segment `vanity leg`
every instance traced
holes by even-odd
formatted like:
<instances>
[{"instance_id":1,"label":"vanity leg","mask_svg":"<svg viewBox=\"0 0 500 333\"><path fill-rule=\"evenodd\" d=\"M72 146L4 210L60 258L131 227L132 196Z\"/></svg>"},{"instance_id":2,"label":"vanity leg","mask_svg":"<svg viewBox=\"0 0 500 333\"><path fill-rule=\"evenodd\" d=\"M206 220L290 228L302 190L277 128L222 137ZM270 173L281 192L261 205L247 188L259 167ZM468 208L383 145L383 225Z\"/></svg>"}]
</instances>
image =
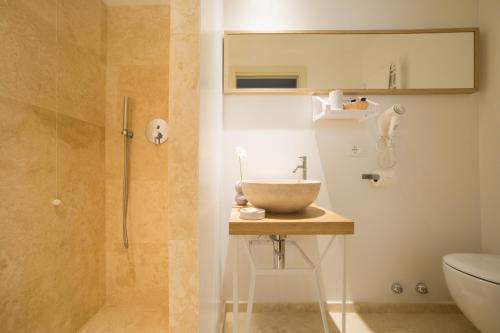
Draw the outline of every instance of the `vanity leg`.
<instances>
[{"instance_id":1,"label":"vanity leg","mask_svg":"<svg viewBox=\"0 0 500 333\"><path fill-rule=\"evenodd\" d=\"M320 310L322 319L324 333L329 333L329 331L326 313L325 307L325 303L323 295L323 285L320 277L321 265L326 254L330 248L336 237L334 234L330 239L327 245L321 254L317 265L313 267L313 272L315 276L318 296L318 301L320 306ZM312 267L312 263L307 257L300 247L297 247L304 257L310 264Z\"/></svg>"},{"instance_id":2,"label":"vanity leg","mask_svg":"<svg viewBox=\"0 0 500 333\"><path fill-rule=\"evenodd\" d=\"M315 276L317 289L318 301L320 308L320 312L323 325L323 332L325 333L329 333L328 323L326 313L325 307L325 303L323 299L323 291L321 287L321 281L319 272L318 268L315 268L313 272Z\"/></svg>"},{"instance_id":3,"label":"vanity leg","mask_svg":"<svg viewBox=\"0 0 500 333\"><path fill-rule=\"evenodd\" d=\"M256 273L254 268L252 266L252 271L250 277L250 284L248 298L247 304L246 323L246 327L245 331L246 333L250 333L251 331L251 325L252 315L254 296L255 291L255 287Z\"/></svg>"},{"instance_id":4,"label":"vanity leg","mask_svg":"<svg viewBox=\"0 0 500 333\"><path fill-rule=\"evenodd\" d=\"M342 237L342 248L343 246L342 253L342 333L346 333L346 237L344 234Z\"/></svg>"},{"instance_id":5,"label":"vanity leg","mask_svg":"<svg viewBox=\"0 0 500 333\"><path fill-rule=\"evenodd\" d=\"M238 333L239 327L239 321L238 323L239 315L239 311L238 278L238 247L239 239L236 235L233 239L233 278L233 313L232 317L233 333Z\"/></svg>"}]
</instances>

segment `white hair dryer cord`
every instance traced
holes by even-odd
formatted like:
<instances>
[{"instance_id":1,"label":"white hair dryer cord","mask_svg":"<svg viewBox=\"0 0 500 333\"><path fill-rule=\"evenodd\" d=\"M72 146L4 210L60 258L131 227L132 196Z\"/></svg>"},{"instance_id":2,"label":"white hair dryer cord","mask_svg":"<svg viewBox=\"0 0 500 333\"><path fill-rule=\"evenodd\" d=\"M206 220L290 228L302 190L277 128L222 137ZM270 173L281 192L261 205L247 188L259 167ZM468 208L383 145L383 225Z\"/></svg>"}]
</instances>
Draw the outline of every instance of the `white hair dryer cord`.
<instances>
[{"instance_id":1,"label":"white hair dryer cord","mask_svg":"<svg viewBox=\"0 0 500 333\"><path fill-rule=\"evenodd\" d=\"M394 151L394 144L392 138L383 136L381 136L377 143L377 149L379 153L378 158L378 163L381 168L385 169L389 169L394 167L397 163L396 157Z\"/></svg>"}]
</instances>

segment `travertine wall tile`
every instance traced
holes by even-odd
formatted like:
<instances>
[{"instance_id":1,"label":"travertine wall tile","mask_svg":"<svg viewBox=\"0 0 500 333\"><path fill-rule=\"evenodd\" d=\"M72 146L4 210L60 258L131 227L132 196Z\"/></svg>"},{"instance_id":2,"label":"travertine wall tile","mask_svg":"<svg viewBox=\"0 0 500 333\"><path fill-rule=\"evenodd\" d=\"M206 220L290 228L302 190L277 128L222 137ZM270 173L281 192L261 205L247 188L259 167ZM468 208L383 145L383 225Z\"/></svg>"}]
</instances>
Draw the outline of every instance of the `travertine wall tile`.
<instances>
[{"instance_id":1,"label":"travertine wall tile","mask_svg":"<svg viewBox=\"0 0 500 333\"><path fill-rule=\"evenodd\" d=\"M201 18L199 13L200 11L200 5L199 1L176 1L176 4L171 3L172 10L171 13L171 18L172 22L171 29L171 35L181 34L188 35L192 34L196 36L200 34L200 23Z\"/></svg>"},{"instance_id":2,"label":"travertine wall tile","mask_svg":"<svg viewBox=\"0 0 500 333\"><path fill-rule=\"evenodd\" d=\"M198 139L198 119L199 99L198 92L199 70L199 20L188 21L197 23L194 27L189 26L182 30L185 20L175 21L176 17L184 17L176 13L186 8L196 8L197 1L171 1L172 21L172 30L178 28L186 33L172 34L171 39L170 79L172 83L170 89L170 114L171 136L169 150L169 201L170 213L169 218L171 239L192 239L197 237L197 213ZM199 9L190 11L191 15L199 16Z\"/></svg>"},{"instance_id":3,"label":"travertine wall tile","mask_svg":"<svg viewBox=\"0 0 500 333\"><path fill-rule=\"evenodd\" d=\"M62 39L59 44L59 63L58 92L59 110L61 114L67 115L100 126L104 126L105 90L105 66L102 62L100 57L88 49L81 47Z\"/></svg>"},{"instance_id":4,"label":"travertine wall tile","mask_svg":"<svg viewBox=\"0 0 500 333\"><path fill-rule=\"evenodd\" d=\"M92 52L103 60L106 53L106 45L102 42L105 35L105 16L106 14L105 7L101 0L59 0L59 11L58 30L59 40L65 40L70 43L75 44L87 50Z\"/></svg>"},{"instance_id":5,"label":"travertine wall tile","mask_svg":"<svg viewBox=\"0 0 500 333\"><path fill-rule=\"evenodd\" d=\"M24 1L0 1L0 38L1 42L0 55L0 96L8 97L48 109L55 110L56 106L57 39L56 27L57 17L57 11L56 0Z\"/></svg>"},{"instance_id":6,"label":"travertine wall tile","mask_svg":"<svg viewBox=\"0 0 500 333\"><path fill-rule=\"evenodd\" d=\"M148 181L132 181L130 184L130 200L131 204L129 212L130 220L130 229L131 233L138 242L152 243L164 246L167 242L168 229L167 216L167 186L166 182Z\"/></svg>"},{"instance_id":7,"label":"travertine wall tile","mask_svg":"<svg viewBox=\"0 0 500 333\"><path fill-rule=\"evenodd\" d=\"M170 332L174 332L193 333L198 332L198 287L199 283L198 264L198 240L169 240L169 259L170 273L169 288L170 292L169 313L169 320Z\"/></svg>"},{"instance_id":8,"label":"travertine wall tile","mask_svg":"<svg viewBox=\"0 0 500 333\"><path fill-rule=\"evenodd\" d=\"M167 64L169 51L169 26L170 16L169 6L119 6L107 8L110 19L108 23L108 60L110 64L139 65Z\"/></svg>"},{"instance_id":9,"label":"travertine wall tile","mask_svg":"<svg viewBox=\"0 0 500 333\"><path fill-rule=\"evenodd\" d=\"M29 280L31 270L35 272L42 268L44 263L28 262L32 259L29 255L31 251L29 246L23 252L21 244L29 244L34 242L33 246L38 247L43 246L46 229L54 225L57 218L56 211L49 204L56 191L56 129L55 114L51 111L32 106L13 100L0 97L0 139L2 143L0 147L0 195L1 199L0 220L1 231L0 236L0 257L0 277L1 293L0 302L15 298ZM0 323L4 322L4 311L0 311ZM1 309L9 310L6 306Z\"/></svg>"},{"instance_id":10,"label":"travertine wall tile","mask_svg":"<svg viewBox=\"0 0 500 333\"><path fill-rule=\"evenodd\" d=\"M74 332L103 305L105 297L105 281L104 166L104 106L92 107L99 103L104 104L104 76L96 73L102 70L102 60L86 44L101 45L101 35L90 33L85 24L72 26L71 34L61 37L57 23L61 18L61 6L84 5L80 0L65 0L63 5L59 0L18 0L0 2L0 115L0 198L0 286L0 331L5 332L50 332L67 333ZM105 19L104 5L100 5L85 14L88 20L102 23ZM63 203L55 208L50 201L59 197Z\"/></svg>"},{"instance_id":11,"label":"travertine wall tile","mask_svg":"<svg viewBox=\"0 0 500 333\"><path fill-rule=\"evenodd\" d=\"M107 303L112 304L143 304L168 306L168 236L167 203L169 143L157 146L147 142L145 135L145 126L151 119L159 117L168 119L169 78L168 74L169 24L169 6L114 6L108 8L108 24L107 28L108 52L106 79L106 198ZM124 249L122 237L122 216L123 138L122 134L123 96L129 96L129 129L134 131L134 138L129 141L129 195L128 224L129 250Z\"/></svg>"},{"instance_id":12,"label":"travertine wall tile","mask_svg":"<svg viewBox=\"0 0 500 333\"><path fill-rule=\"evenodd\" d=\"M130 145L130 180L166 180L168 151L167 145L154 146L145 139L144 129L149 121L159 117L168 121L168 66L162 65L140 66L111 66L115 69L108 70L109 85L114 85L113 90L108 92L107 107L109 111L106 117L106 127L108 131L107 144L107 167L107 178L112 179L121 179L123 167L122 157L123 153L123 138L121 134L123 105L123 95L129 96L129 109L130 129L135 132L135 136Z\"/></svg>"},{"instance_id":13,"label":"travertine wall tile","mask_svg":"<svg viewBox=\"0 0 500 333\"><path fill-rule=\"evenodd\" d=\"M60 114L58 122L58 140L56 136L56 116L54 112L38 108L12 100L0 98L0 110L3 117L0 123L2 150L0 194L2 198L0 213L0 227L3 231L0 240L0 296L1 302L0 325L7 332L73 332L94 314L104 301L104 129ZM56 171L58 169L59 197L64 203L56 208L49 203L56 197ZM56 156L59 162L56 169ZM56 139L58 150L56 155Z\"/></svg>"},{"instance_id":14,"label":"travertine wall tile","mask_svg":"<svg viewBox=\"0 0 500 333\"><path fill-rule=\"evenodd\" d=\"M131 110L130 118L131 125L138 127L137 121L142 121L155 116L168 116L168 94L169 90L168 79L168 64L158 65L116 65L111 63L109 67L107 75L112 76L109 81L111 98L108 102L108 106L113 110L107 116L107 121L106 126L114 128L120 129L122 125L122 109L123 95L129 95L131 98L130 104Z\"/></svg>"},{"instance_id":15,"label":"travertine wall tile","mask_svg":"<svg viewBox=\"0 0 500 333\"><path fill-rule=\"evenodd\" d=\"M106 229L106 253L108 256L114 243L122 242L122 194L123 189L121 180L111 180L106 177L105 196L105 201L106 207L105 211ZM108 288L113 285L108 285L107 288ZM110 208L114 206L114 210Z\"/></svg>"},{"instance_id":16,"label":"travertine wall tile","mask_svg":"<svg viewBox=\"0 0 500 333\"><path fill-rule=\"evenodd\" d=\"M199 14L199 2L195 0L172 0L171 5L171 14L170 79L170 124L171 128L169 150L168 206L169 236L169 275L170 279L169 324L171 333L198 332L199 281L198 262L198 125L199 99L198 93L199 71L199 41L200 37Z\"/></svg>"},{"instance_id":17,"label":"travertine wall tile","mask_svg":"<svg viewBox=\"0 0 500 333\"><path fill-rule=\"evenodd\" d=\"M62 241L58 241L58 250L52 256L58 256L57 260L64 260L64 271L58 279L59 283L58 288L65 292L57 298L67 300L72 305L58 310L60 314L67 321L73 321L67 328L73 330L81 326L96 312L105 301L105 273L105 251L104 190L105 186L104 159L104 128L73 118L59 115L59 145L58 143L59 197L63 202L57 209L60 226L64 228L61 234L65 236ZM54 300L54 305L59 301Z\"/></svg>"},{"instance_id":18,"label":"travertine wall tile","mask_svg":"<svg viewBox=\"0 0 500 333\"><path fill-rule=\"evenodd\" d=\"M146 243L151 244L156 244L160 246L166 246L166 241L168 233L167 208L167 201L166 196L167 188L164 183L160 183L156 181L131 181L129 185L129 206L127 224L128 224L129 240L134 243L142 244ZM122 243L122 182L119 180L106 180L106 204L110 207L116 208L106 210L106 237L108 241L109 249L116 243Z\"/></svg>"},{"instance_id":19,"label":"travertine wall tile","mask_svg":"<svg viewBox=\"0 0 500 333\"><path fill-rule=\"evenodd\" d=\"M131 243L129 249L125 250L121 241L108 245L108 253L107 258L109 262L107 269L108 284L107 295L107 304L144 304L154 306L162 305L166 306L168 302L168 247L164 245L152 243Z\"/></svg>"}]
</instances>

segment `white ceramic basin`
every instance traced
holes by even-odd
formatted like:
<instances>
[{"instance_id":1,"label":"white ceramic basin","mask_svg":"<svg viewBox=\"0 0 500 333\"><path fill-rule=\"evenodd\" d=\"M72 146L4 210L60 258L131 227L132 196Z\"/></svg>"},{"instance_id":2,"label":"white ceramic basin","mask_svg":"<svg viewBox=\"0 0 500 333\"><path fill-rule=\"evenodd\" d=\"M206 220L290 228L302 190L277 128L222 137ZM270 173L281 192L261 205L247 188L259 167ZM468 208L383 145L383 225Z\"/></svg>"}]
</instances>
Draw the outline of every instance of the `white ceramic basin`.
<instances>
[{"instance_id":1,"label":"white ceramic basin","mask_svg":"<svg viewBox=\"0 0 500 333\"><path fill-rule=\"evenodd\" d=\"M242 183L242 189L245 196L250 203L256 207L264 209L267 211L277 213L289 213L298 211L310 205L315 200L319 193L321 182L310 180L283 179L281 180L244 180Z\"/></svg>"}]
</instances>

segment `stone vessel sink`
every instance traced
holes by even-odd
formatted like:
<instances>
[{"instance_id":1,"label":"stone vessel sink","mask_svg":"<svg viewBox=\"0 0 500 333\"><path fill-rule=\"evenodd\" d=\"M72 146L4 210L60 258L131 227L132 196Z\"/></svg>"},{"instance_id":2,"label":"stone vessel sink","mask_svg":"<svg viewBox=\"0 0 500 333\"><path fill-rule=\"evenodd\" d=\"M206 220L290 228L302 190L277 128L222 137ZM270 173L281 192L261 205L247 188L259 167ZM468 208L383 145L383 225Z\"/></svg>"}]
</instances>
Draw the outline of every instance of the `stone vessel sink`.
<instances>
[{"instance_id":1,"label":"stone vessel sink","mask_svg":"<svg viewBox=\"0 0 500 333\"><path fill-rule=\"evenodd\" d=\"M253 206L264 209L269 212L280 213L290 213L302 210L314 202L319 193L321 182L312 180L271 179L272 180L244 180L242 183L242 190L247 199Z\"/></svg>"}]
</instances>

